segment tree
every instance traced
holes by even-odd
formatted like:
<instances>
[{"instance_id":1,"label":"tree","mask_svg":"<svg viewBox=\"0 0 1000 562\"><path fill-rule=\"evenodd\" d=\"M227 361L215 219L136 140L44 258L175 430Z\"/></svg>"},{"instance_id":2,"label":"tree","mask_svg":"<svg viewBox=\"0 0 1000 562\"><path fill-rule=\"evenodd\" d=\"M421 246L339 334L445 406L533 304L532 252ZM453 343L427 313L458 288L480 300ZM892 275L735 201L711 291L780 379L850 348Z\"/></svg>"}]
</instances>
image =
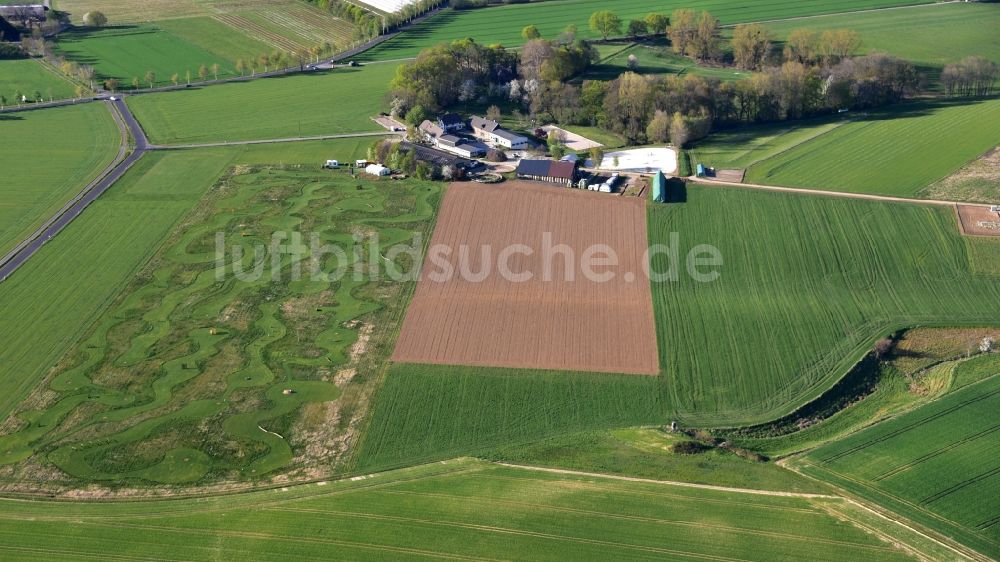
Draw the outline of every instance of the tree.
<instances>
[{"instance_id":1,"label":"tree","mask_svg":"<svg viewBox=\"0 0 1000 562\"><path fill-rule=\"evenodd\" d=\"M749 70L759 70L764 66L771 50L772 36L768 30L759 24L742 24L736 26L733 32L732 43L734 61L737 67Z\"/></svg>"},{"instance_id":2,"label":"tree","mask_svg":"<svg viewBox=\"0 0 1000 562\"><path fill-rule=\"evenodd\" d=\"M77 98L82 98L86 93L87 92L87 88L81 84L77 84L75 88L75 93Z\"/></svg>"},{"instance_id":3,"label":"tree","mask_svg":"<svg viewBox=\"0 0 1000 562\"><path fill-rule=\"evenodd\" d=\"M719 20L706 11L703 11L698 18L693 41L688 46L694 49L689 54L701 60L711 60L719 57Z\"/></svg>"},{"instance_id":4,"label":"tree","mask_svg":"<svg viewBox=\"0 0 1000 562\"><path fill-rule=\"evenodd\" d=\"M213 63L211 67L211 70L215 80L218 80L218 76L220 68L220 65L217 63Z\"/></svg>"},{"instance_id":5,"label":"tree","mask_svg":"<svg viewBox=\"0 0 1000 562\"><path fill-rule=\"evenodd\" d=\"M857 32L848 29L826 30L821 35L818 46L819 53L824 57L824 61L828 64L833 64L845 58L857 50L861 44L860 36Z\"/></svg>"},{"instance_id":6,"label":"tree","mask_svg":"<svg viewBox=\"0 0 1000 562\"><path fill-rule=\"evenodd\" d=\"M502 118L502 113L500 109L497 105L490 105L485 114L486 119L499 122Z\"/></svg>"},{"instance_id":7,"label":"tree","mask_svg":"<svg viewBox=\"0 0 1000 562\"><path fill-rule=\"evenodd\" d=\"M670 140L671 118L669 114L658 109L647 127L646 135L648 140L655 143L665 143Z\"/></svg>"},{"instance_id":8,"label":"tree","mask_svg":"<svg viewBox=\"0 0 1000 562\"><path fill-rule=\"evenodd\" d=\"M266 54L262 54L258 56L257 62L259 66L263 68L263 72L268 72L268 67L270 63L270 56Z\"/></svg>"},{"instance_id":9,"label":"tree","mask_svg":"<svg viewBox=\"0 0 1000 562\"><path fill-rule=\"evenodd\" d=\"M189 84L191 83L191 78L192 78L190 69L189 69L185 71L185 75L186 83Z\"/></svg>"},{"instance_id":10,"label":"tree","mask_svg":"<svg viewBox=\"0 0 1000 562\"><path fill-rule=\"evenodd\" d=\"M134 76L131 82L133 89L136 90L138 89L141 83L140 79L138 76Z\"/></svg>"},{"instance_id":11,"label":"tree","mask_svg":"<svg viewBox=\"0 0 1000 562\"><path fill-rule=\"evenodd\" d=\"M108 21L107 17L101 11L91 11L84 14L83 21L86 26L93 27L104 27Z\"/></svg>"},{"instance_id":12,"label":"tree","mask_svg":"<svg viewBox=\"0 0 1000 562\"><path fill-rule=\"evenodd\" d=\"M528 25L523 28L521 35L524 40L529 41L534 39L538 39L542 36L539 31L535 25Z\"/></svg>"},{"instance_id":13,"label":"tree","mask_svg":"<svg viewBox=\"0 0 1000 562\"><path fill-rule=\"evenodd\" d=\"M670 19L667 15L660 13L651 13L646 15L645 22L649 33L656 35L666 33L667 30L670 24Z\"/></svg>"},{"instance_id":14,"label":"tree","mask_svg":"<svg viewBox=\"0 0 1000 562\"><path fill-rule=\"evenodd\" d=\"M198 70L198 74L199 78L203 81L206 80L208 73L208 68L204 65L200 65L199 69Z\"/></svg>"},{"instance_id":15,"label":"tree","mask_svg":"<svg viewBox=\"0 0 1000 562\"><path fill-rule=\"evenodd\" d=\"M155 82L156 76L154 72L150 70L145 73L145 79L151 89L153 88Z\"/></svg>"},{"instance_id":16,"label":"tree","mask_svg":"<svg viewBox=\"0 0 1000 562\"><path fill-rule=\"evenodd\" d=\"M170 78L171 81L174 86L177 86L179 82L179 74L177 73L173 73Z\"/></svg>"},{"instance_id":17,"label":"tree","mask_svg":"<svg viewBox=\"0 0 1000 562\"><path fill-rule=\"evenodd\" d=\"M639 63L638 58L634 54L630 54L627 59L627 66L629 70L634 71L638 69Z\"/></svg>"},{"instance_id":18,"label":"tree","mask_svg":"<svg viewBox=\"0 0 1000 562\"><path fill-rule=\"evenodd\" d=\"M604 157L604 152L603 148L599 146L594 147L590 148L589 153L591 163L593 167L600 167Z\"/></svg>"},{"instance_id":19,"label":"tree","mask_svg":"<svg viewBox=\"0 0 1000 562\"><path fill-rule=\"evenodd\" d=\"M818 39L815 31L803 28L791 31L785 43L784 54L786 60L800 62L804 64L810 64L816 61Z\"/></svg>"},{"instance_id":20,"label":"tree","mask_svg":"<svg viewBox=\"0 0 1000 562\"><path fill-rule=\"evenodd\" d=\"M669 129L669 134L670 140L674 147L679 149L684 147L690 137L690 132L686 121L680 112L675 112L671 121Z\"/></svg>"},{"instance_id":21,"label":"tree","mask_svg":"<svg viewBox=\"0 0 1000 562\"><path fill-rule=\"evenodd\" d=\"M644 20L638 19L634 19L629 22L627 29L627 34L634 39L648 34L648 25Z\"/></svg>"},{"instance_id":22,"label":"tree","mask_svg":"<svg viewBox=\"0 0 1000 562\"><path fill-rule=\"evenodd\" d=\"M668 30L668 34L673 52L679 54L687 54L688 46L693 39L695 30L695 11L688 9L679 9L674 11L669 19L670 23Z\"/></svg>"},{"instance_id":23,"label":"tree","mask_svg":"<svg viewBox=\"0 0 1000 562\"><path fill-rule=\"evenodd\" d=\"M109 78L104 81L104 85L105 89L114 92L118 89L119 85L119 81L114 78Z\"/></svg>"},{"instance_id":24,"label":"tree","mask_svg":"<svg viewBox=\"0 0 1000 562\"><path fill-rule=\"evenodd\" d=\"M245 75L246 64L242 58L238 58L235 62L235 70L240 72L241 76Z\"/></svg>"},{"instance_id":25,"label":"tree","mask_svg":"<svg viewBox=\"0 0 1000 562\"><path fill-rule=\"evenodd\" d=\"M0 94L0 109L3 109L7 102L7 98L4 95Z\"/></svg>"},{"instance_id":26,"label":"tree","mask_svg":"<svg viewBox=\"0 0 1000 562\"><path fill-rule=\"evenodd\" d=\"M608 10L602 10L592 14L589 20L589 25L592 30L602 35L605 40L611 35L621 33L622 25L621 19L615 14Z\"/></svg>"}]
</instances>

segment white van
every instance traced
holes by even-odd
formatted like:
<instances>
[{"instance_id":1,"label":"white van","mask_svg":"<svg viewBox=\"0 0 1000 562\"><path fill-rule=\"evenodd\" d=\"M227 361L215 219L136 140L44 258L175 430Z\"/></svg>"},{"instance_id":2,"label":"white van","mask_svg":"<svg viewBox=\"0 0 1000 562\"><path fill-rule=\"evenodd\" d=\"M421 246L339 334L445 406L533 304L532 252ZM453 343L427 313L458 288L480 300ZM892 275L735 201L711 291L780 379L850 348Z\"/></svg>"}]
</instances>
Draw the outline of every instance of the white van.
<instances>
[{"instance_id":1,"label":"white van","mask_svg":"<svg viewBox=\"0 0 1000 562\"><path fill-rule=\"evenodd\" d=\"M338 160L327 160L324 166L325 168L332 169L337 169L341 166L340 165Z\"/></svg>"}]
</instances>

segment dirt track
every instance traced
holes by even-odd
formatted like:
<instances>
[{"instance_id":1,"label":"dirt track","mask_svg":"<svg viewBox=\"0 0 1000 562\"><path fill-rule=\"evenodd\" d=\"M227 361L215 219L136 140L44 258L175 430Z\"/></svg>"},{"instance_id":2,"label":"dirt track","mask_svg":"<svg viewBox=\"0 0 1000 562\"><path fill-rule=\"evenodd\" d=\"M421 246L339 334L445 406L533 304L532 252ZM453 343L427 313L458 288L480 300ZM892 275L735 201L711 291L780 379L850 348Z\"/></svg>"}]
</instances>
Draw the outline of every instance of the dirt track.
<instances>
[{"instance_id":1,"label":"dirt track","mask_svg":"<svg viewBox=\"0 0 1000 562\"><path fill-rule=\"evenodd\" d=\"M647 247L645 201L530 182L508 182L495 185L453 184L446 195L415 296L409 308L392 360L402 362L610 372L655 375L660 372L649 282L643 273L644 253ZM594 272L614 274L610 281L589 280L580 266L586 248L605 243L617 256L618 266L594 267ZM520 243L535 251L531 256L515 254L509 262L511 274L531 273L531 279L519 282L498 274L499 251ZM467 245L467 271L481 272L482 248L488 245L492 250L491 269L482 281L470 280L460 272L460 246ZM543 259L545 232L551 233L551 246L566 245L575 254L574 265L567 268L566 254L554 254L554 259ZM457 273L446 280L435 279L433 274L444 272L443 263ZM440 248L452 248L451 254L435 261L433 255ZM545 262L551 263L550 275L545 276Z\"/></svg>"}]
</instances>

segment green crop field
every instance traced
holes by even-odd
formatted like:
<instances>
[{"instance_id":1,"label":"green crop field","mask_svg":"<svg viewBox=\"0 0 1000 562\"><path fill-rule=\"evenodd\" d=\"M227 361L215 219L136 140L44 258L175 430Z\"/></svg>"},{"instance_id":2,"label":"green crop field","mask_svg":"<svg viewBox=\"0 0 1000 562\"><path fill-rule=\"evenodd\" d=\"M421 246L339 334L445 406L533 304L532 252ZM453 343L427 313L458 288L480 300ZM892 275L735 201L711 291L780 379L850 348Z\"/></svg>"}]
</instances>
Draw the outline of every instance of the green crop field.
<instances>
[{"instance_id":1,"label":"green crop field","mask_svg":"<svg viewBox=\"0 0 1000 562\"><path fill-rule=\"evenodd\" d=\"M853 29L860 34L862 43L857 53L862 54L875 50L890 53L913 62L923 71L935 78L943 66L971 55L979 55L1000 63L1000 34L995 33L1000 26L1000 6L976 3L951 3L937 6L916 6L911 8L860 14L832 15L793 21L768 23L767 27L773 31L779 40L785 39L791 30L805 28L820 32L829 29Z\"/></svg>"},{"instance_id":2,"label":"green crop field","mask_svg":"<svg viewBox=\"0 0 1000 562\"><path fill-rule=\"evenodd\" d=\"M721 169L746 169L838 127L846 123L846 119L830 118L822 118L742 127L713 133L703 140L696 142L689 151L693 165L700 163L706 166Z\"/></svg>"},{"instance_id":3,"label":"green crop field","mask_svg":"<svg viewBox=\"0 0 1000 562\"><path fill-rule=\"evenodd\" d=\"M360 467L374 468L513 447L559 434L678 420L697 426L760 423L782 416L831 386L876 339L906 325L992 323L1000 313L1000 284L995 277L974 275L952 209L720 188L692 187L686 204L652 206L649 219L650 243L668 244L671 231L680 234L680 279L653 285L662 372L659 378L395 364L376 400L371 423L356 459ZM725 259L716 282L698 283L683 272L686 251L698 244L714 244ZM666 270L662 255L653 261L654 271ZM1000 260L1000 253L987 258L992 264Z\"/></svg>"},{"instance_id":4,"label":"green crop field","mask_svg":"<svg viewBox=\"0 0 1000 562\"><path fill-rule=\"evenodd\" d=\"M385 108L385 94L396 67L390 64L378 64L359 68L346 68L330 71L214 86L196 90L163 93L129 97L127 101L152 141L167 144L296 137L385 130L370 119Z\"/></svg>"},{"instance_id":5,"label":"green crop field","mask_svg":"<svg viewBox=\"0 0 1000 562\"><path fill-rule=\"evenodd\" d=\"M8 137L18 141L8 143L0 153L0 166L4 178L0 185L0 255L4 255L41 225L75 195L116 157L120 143L120 133L107 106L95 104L0 115L0 125Z\"/></svg>"},{"instance_id":6,"label":"green crop field","mask_svg":"<svg viewBox=\"0 0 1000 562\"><path fill-rule=\"evenodd\" d=\"M121 82L121 89L131 88L133 78L139 78L141 88L150 87L144 78L149 70L155 73L155 85L171 84L170 77L176 73L182 83L185 79L186 72L190 71L193 80L199 80L198 70L201 65L211 68L214 63L220 65L220 77L235 75L232 59L219 55L152 25L144 25L135 27L111 28L96 31L86 30L68 32L60 35L58 50L69 59L79 63L92 65L100 78L115 78Z\"/></svg>"},{"instance_id":7,"label":"green crop field","mask_svg":"<svg viewBox=\"0 0 1000 562\"><path fill-rule=\"evenodd\" d=\"M46 380L47 392L18 415L24 426L0 439L0 463L13 463L37 454L82 481L135 479L163 483L195 482L205 478L257 478L287 465L307 447L303 436L336 428L336 421L310 405L335 401L352 377L335 385L333 379L358 361L352 350L378 340L361 322L380 308L401 314L407 300L395 298L407 285L370 281L366 276L325 279L339 268L373 267L367 257L324 258L311 252L310 234L320 235L317 243L351 250L353 233L364 231L377 236L382 249L406 241L432 218L440 184L353 179L349 173L242 165L226 177L170 237L156 255ZM120 201L182 201L205 191L200 183L180 184L165 192L177 163L148 157L142 183L129 186L115 196ZM284 241L285 246L302 245L303 254L297 258L272 246L275 235L291 236L293 231L303 235L302 242ZM220 265L215 249L221 234L227 249L227 265ZM190 152L206 165L218 169L210 155ZM309 270L313 254L321 276ZM264 258L256 254L257 248L272 248Z\"/></svg>"},{"instance_id":8,"label":"green crop field","mask_svg":"<svg viewBox=\"0 0 1000 562\"><path fill-rule=\"evenodd\" d=\"M588 20L593 12L611 8L624 21L643 16L652 11L669 13L678 8L689 8L709 11L725 24L788 18L921 3L923 0L818 0L810 2L799 2L792 0L772 0L768 2L747 3L730 0L701 0L694 2L670 0L651 5L647 0L620 0L611 4L603 0L552 0L538 4L522 4L463 11L447 10L414 27L403 34L365 53L360 60L391 60L415 56L422 49L440 42L470 36L482 44L500 43L510 47L524 42L520 35L522 28L528 25L535 25L544 37L555 38L569 24L575 24L582 38L599 38L589 27Z\"/></svg>"},{"instance_id":9,"label":"green crop field","mask_svg":"<svg viewBox=\"0 0 1000 562\"><path fill-rule=\"evenodd\" d=\"M14 59L12 60L0 60L0 95L4 96L7 100L4 105L15 105L17 101L16 93L19 92L36 102L39 96L44 100L72 98L75 94L75 88L73 84L60 76L56 71L48 69L37 60L25 59Z\"/></svg>"},{"instance_id":10,"label":"green crop field","mask_svg":"<svg viewBox=\"0 0 1000 562\"><path fill-rule=\"evenodd\" d=\"M0 500L5 540L0 547L7 559L158 558L199 559L240 556L277 560L330 559L375 560L448 559L577 560L703 559L780 560L818 559L851 562L859 560L912 560L913 556L888 541L912 544L904 530L873 519L841 499L782 497L548 473L471 461L455 461L347 481L325 482L223 497L112 503L82 503ZM856 522L889 535L886 541L852 523Z\"/></svg>"},{"instance_id":11,"label":"green crop field","mask_svg":"<svg viewBox=\"0 0 1000 562\"><path fill-rule=\"evenodd\" d=\"M813 451L797 462L803 471L880 504L956 539L993 558L1000 554L1000 514L996 500L1000 487L1000 467L996 464L1000 451L1000 433L995 414L1000 406L1000 377L994 376L988 380L966 387L924 407Z\"/></svg>"},{"instance_id":12,"label":"green crop field","mask_svg":"<svg viewBox=\"0 0 1000 562\"><path fill-rule=\"evenodd\" d=\"M745 178L747 182L851 192L916 197L926 187L951 173L1000 143L1000 99L956 102L938 101L913 102L874 112L802 143L750 167Z\"/></svg>"}]
</instances>

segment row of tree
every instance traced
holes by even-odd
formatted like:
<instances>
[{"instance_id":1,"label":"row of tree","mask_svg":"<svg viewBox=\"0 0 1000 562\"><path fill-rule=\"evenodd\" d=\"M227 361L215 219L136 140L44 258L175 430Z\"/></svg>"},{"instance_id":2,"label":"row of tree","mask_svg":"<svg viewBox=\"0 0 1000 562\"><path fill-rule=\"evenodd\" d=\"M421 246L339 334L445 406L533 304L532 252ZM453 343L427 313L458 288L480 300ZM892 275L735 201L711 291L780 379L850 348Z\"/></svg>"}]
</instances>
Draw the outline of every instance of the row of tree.
<instances>
[{"instance_id":1,"label":"row of tree","mask_svg":"<svg viewBox=\"0 0 1000 562\"><path fill-rule=\"evenodd\" d=\"M1000 76L1000 65L979 56L969 56L957 63L946 65L941 74L941 81L947 95L984 96L992 95L997 80Z\"/></svg>"},{"instance_id":2,"label":"row of tree","mask_svg":"<svg viewBox=\"0 0 1000 562\"><path fill-rule=\"evenodd\" d=\"M354 39L360 41L366 41L392 30L431 10L435 9L445 4L448 0L418 0L404 6L397 12L387 14L375 11L370 8L344 0L314 0L318 6L329 11L333 15L354 25Z\"/></svg>"},{"instance_id":3,"label":"row of tree","mask_svg":"<svg viewBox=\"0 0 1000 562\"><path fill-rule=\"evenodd\" d=\"M797 62L809 65L833 65L852 55L861 45L860 35L855 31L848 29L827 30L819 34L812 30L803 28L794 30L788 36L782 54L783 60ZM731 43L733 55L733 62L737 67L749 70L757 70L776 63L777 56L773 49L774 37L770 30L759 24L744 24L735 26Z\"/></svg>"}]
</instances>

